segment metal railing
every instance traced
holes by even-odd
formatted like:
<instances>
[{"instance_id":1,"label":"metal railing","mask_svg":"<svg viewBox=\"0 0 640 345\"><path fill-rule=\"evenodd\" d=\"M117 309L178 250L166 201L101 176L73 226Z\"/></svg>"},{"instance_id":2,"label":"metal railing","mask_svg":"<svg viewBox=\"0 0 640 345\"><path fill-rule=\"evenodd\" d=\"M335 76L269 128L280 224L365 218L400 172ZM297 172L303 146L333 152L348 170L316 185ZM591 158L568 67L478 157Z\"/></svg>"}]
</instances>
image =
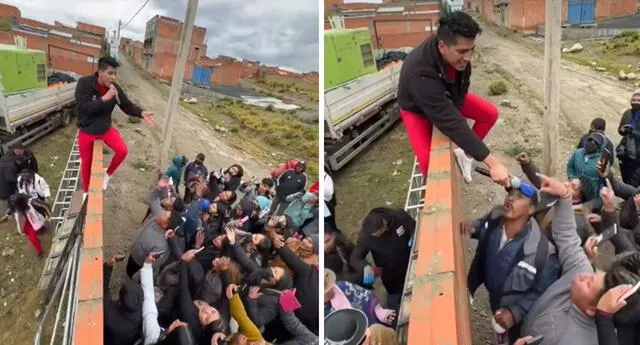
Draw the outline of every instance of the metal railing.
<instances>
[{"instance_id":1,"label":"metal railing","mask_svg":"<svg viewBox=\"0 0 640 345\"><path fill-rule=\"evenodd\" d=\"M80 250L82 239L82 232L86 214L87 203L85 200L78 215L74 220L73 229L63 251L53 276L57 278L51 280L50 284L45 293L44 299L46 307L41 317L36 333L34 343L36 345L41 345L46 330L52 326L50 345L57 344L66 345L71 343L75 321L75 307L77 303L76 295L78 284ZM49 315L57 302L57 307L56 316L53 324L49 324ZM62 342L54 342L62 336ZM64 323L60 323L62 317L64 317Z\"/></svg>"}]
</instances>

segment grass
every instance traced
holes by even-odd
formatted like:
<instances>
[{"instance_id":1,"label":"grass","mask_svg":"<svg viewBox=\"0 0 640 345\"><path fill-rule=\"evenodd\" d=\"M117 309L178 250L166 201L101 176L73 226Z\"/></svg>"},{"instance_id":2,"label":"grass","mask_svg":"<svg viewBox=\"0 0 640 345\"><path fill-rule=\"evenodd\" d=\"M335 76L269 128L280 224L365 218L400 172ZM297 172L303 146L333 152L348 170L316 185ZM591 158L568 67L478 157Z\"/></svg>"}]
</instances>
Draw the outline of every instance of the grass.
<instances>
[{"instance_id":1,"label":"grass","mask_svg":"<svg viewBox=\"0 0 640 345\"><path fill-rule=\"evenodd\" d=\"M152 169L152 166L144 160L138 159L138 160L132 163L133 167L138 170L143 170L148 171Z\"/></svg>"},{"instance_id":2,"label":"grass","mask_svg":"<svg viewBox=\"0 0 640 345\"><path fill-rule=\"evenodd\" d=\"M44 311L44 307L41 303L41 293L37 287L45 261L36 259L33 248L28 243L24 236L17 233L14 222L8 222L0 225L0 247L15 249L15 254L1 257L2 264L0 271L0 345L22 345L33 344L33 338L39 321L35 316L36 310ZM55 196L77 128L73 122L64 128L59 129L30 146L39 161L39 174L43 176L50 186L52 195ZM44 249L47 254L51 244L52 235L50 231L38 236Z\"/></svg>"},{"instance_id":3,"label":"grass","mask_svg":"<svg viewBox=\"0 0 640 345\"><path fill-rule=\"evenodd\" d=\"M242 102L227 98L219 100L211 101L203 100L197 104L181 104L186 108L214 128L222 127L228 130L230 134L225 138L235 146L241 148L264 163L275 165L286 159L294 158L305 159L308 163L308 173L313 181L318 175L319 167L318 162L319 142L317 126L305 123L292 113L276 111L273 107L262 108L247 105Z\"/></svg>"},{"instance_id":4,"label":"grass","mask_svg":"<svg viewBox=\"0 0 640 345\"><path fill-rule=\"evenodd\" d=\"M497 79L499 80L494 80L490 82L488 86L489 88L490 95L502 95L508 92L508 87L507 82L503 79Z\"/></svg>"},{"instance_id":5,"label":"grass","mask_svg":"<svg viewBox=\"0 0 640 345\"><path fill-rule=\"evenodd\" d=\"M513 143L512 145L507 147L503 150L504 154L510 157L514 158L519 156L519 154L523 152L527 154L530 159L533 159L537 157L542 153L540 149L526 146L521 143Z\"/></svg>"}]
</instances>

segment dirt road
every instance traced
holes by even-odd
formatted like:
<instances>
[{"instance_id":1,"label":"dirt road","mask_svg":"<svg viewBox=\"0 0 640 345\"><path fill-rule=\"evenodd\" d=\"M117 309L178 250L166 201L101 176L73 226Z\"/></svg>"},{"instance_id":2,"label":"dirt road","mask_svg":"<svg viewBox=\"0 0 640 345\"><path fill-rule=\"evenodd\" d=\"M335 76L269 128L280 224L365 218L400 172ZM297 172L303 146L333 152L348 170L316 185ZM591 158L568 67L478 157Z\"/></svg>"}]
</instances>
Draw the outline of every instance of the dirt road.
<instances>
[{"instance_id":1,"label":"dirt road","mask_svg":"<svg viewBox=\"0 0 640 345\"><path fill-rule=\"evenodd\" d=\"M586 67L567 62L563 62L561 67L560 82L561 115L564 122L568 124L572 130L586 131L592 119L596 117L601 117L608 121L608 133L614 141L618 141L619 137L615 129L620 119L622 112L628 107L630 95L633 90L627 86ZM541 111L543 107L543 96L544 56L523 47L521 45L486 28L477 40L480 53L496 63L504 70L524 84L534 98L533 100ZM562 126L559 136L563 136Z\"/></svg>"},{"instance_id":2,"label":"dirt road","mask_svg":"<svg viewBox=\"0 0 640 345\"><path fill-rule=\"evenodd\" d=\"M117 127L129 147L129 155L113 177L105 196L105 215L104 234L105 252L107 257L120 252L128 255L133 234L139 227L146 210L143 200L155 177L155 173L148 170L143 172L139 168L143 161L150 166L156 165L160 147L161 128L149 129L143 123L135 124L128 123L125 115L117 109L113 115ZM185 154L191 161L199 151L206 155L205 164L210 170L225 168L235 163L242 165L245 170L245 176L265 177L268 172L268 168L237 148L232 147L222 140L212 128L193 114L179 107L178 113L172 118L174 126L171 154ZM126 89L127 94L146 110L153 112L159 125L162 125L167 106L166 98L151 82L140 76L138 72L125 58L120 58L121 66L119 70L119 81ZM116 267L111 291L114 291L124 274L124 267ZM109 153L104 161L109 162L112 157Z\"/></svg>"}]
</instances>

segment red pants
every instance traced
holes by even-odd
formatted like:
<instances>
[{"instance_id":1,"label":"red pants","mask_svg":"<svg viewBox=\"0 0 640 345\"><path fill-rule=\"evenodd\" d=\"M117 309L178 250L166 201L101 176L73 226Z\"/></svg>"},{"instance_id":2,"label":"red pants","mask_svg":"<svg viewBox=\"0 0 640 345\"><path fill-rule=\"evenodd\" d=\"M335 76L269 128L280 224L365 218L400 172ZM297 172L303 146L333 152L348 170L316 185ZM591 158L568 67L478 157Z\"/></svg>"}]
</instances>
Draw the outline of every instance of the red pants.
<instances>
[{"instance_id":1,"label":"red pants","mask_svg":"<svg viewBox=\"0 0 640 345\"><path fill-rule=\"evenodd\" d=\"M93 142L96 140L101 140L116 153L115 154L107 170L107 174L112 175L120 164L123 162L128 153L128 149L119 132L112 126L104 133L99 135L88 134L82 131L79 132L78 142L81 161L81 183L83 192L88 192L91 170L93 147Z\"/></svg>"},{"instance_id":2,"label":"red pants","mask_svg":"<svg viewBox=\"0 0 640 345\"><path fill-rule=\"evenodd\" d=\"M27 237L29 241L35 249L37 254L43 253L42 252L42 248L39 240L37 236L37 233L28 219L26 219L23 227L22 231Z\"/></svg>"},{"instance_id":3,"label":"red pants","mask_svg":"<svg viewBox=\"0 0 640 345\"><path fill-rule=\"evenodd\" d=\"M433 127L432 123L424 117L406 110L400 109L400 114L407 131L408 136L413 150L417 158L420 170L423 175L427 177L428 173ZM466 97L460 112L464 117L475 121L472 130L480 139L484 139L498 119L498 110L491 102L473 93L467 93Z\"/></svg>"}]
</instances>

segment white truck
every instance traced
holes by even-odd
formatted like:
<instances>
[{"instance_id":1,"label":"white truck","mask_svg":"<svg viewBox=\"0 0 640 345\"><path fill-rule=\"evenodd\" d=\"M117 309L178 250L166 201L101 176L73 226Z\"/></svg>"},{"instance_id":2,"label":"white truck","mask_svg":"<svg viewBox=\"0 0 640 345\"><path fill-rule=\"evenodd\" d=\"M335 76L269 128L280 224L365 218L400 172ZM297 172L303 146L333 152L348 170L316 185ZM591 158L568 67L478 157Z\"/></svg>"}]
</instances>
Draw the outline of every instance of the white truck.
<instances>
[{"instance_id":1,"label":"white truck","mask_svg":"<svg viewBox=\"0 0 640 345\"><path fill-rule=\"evenodd\" d=\"M42 137L58 127L67 125L70 121L75 103L75 82L68 84L10 94L5 94L1 75L0 77L0 146L2 155L12 144L21 142L26 145Z\"/></svg>"},{"instance_id":2,"label":"white truck","mask_svg":"<svg viewBox=\"0 0 640 345\"><path fill-rule=\"evenodd\" d=\"M340 169L394 124L399 118L396 102L399 77L402 62L390 65L376 73L365 75L329 90L325 91L325 110L324 114L325 138L325 154L326 166L335 171Z\"/></svg>"}]
</instances>

